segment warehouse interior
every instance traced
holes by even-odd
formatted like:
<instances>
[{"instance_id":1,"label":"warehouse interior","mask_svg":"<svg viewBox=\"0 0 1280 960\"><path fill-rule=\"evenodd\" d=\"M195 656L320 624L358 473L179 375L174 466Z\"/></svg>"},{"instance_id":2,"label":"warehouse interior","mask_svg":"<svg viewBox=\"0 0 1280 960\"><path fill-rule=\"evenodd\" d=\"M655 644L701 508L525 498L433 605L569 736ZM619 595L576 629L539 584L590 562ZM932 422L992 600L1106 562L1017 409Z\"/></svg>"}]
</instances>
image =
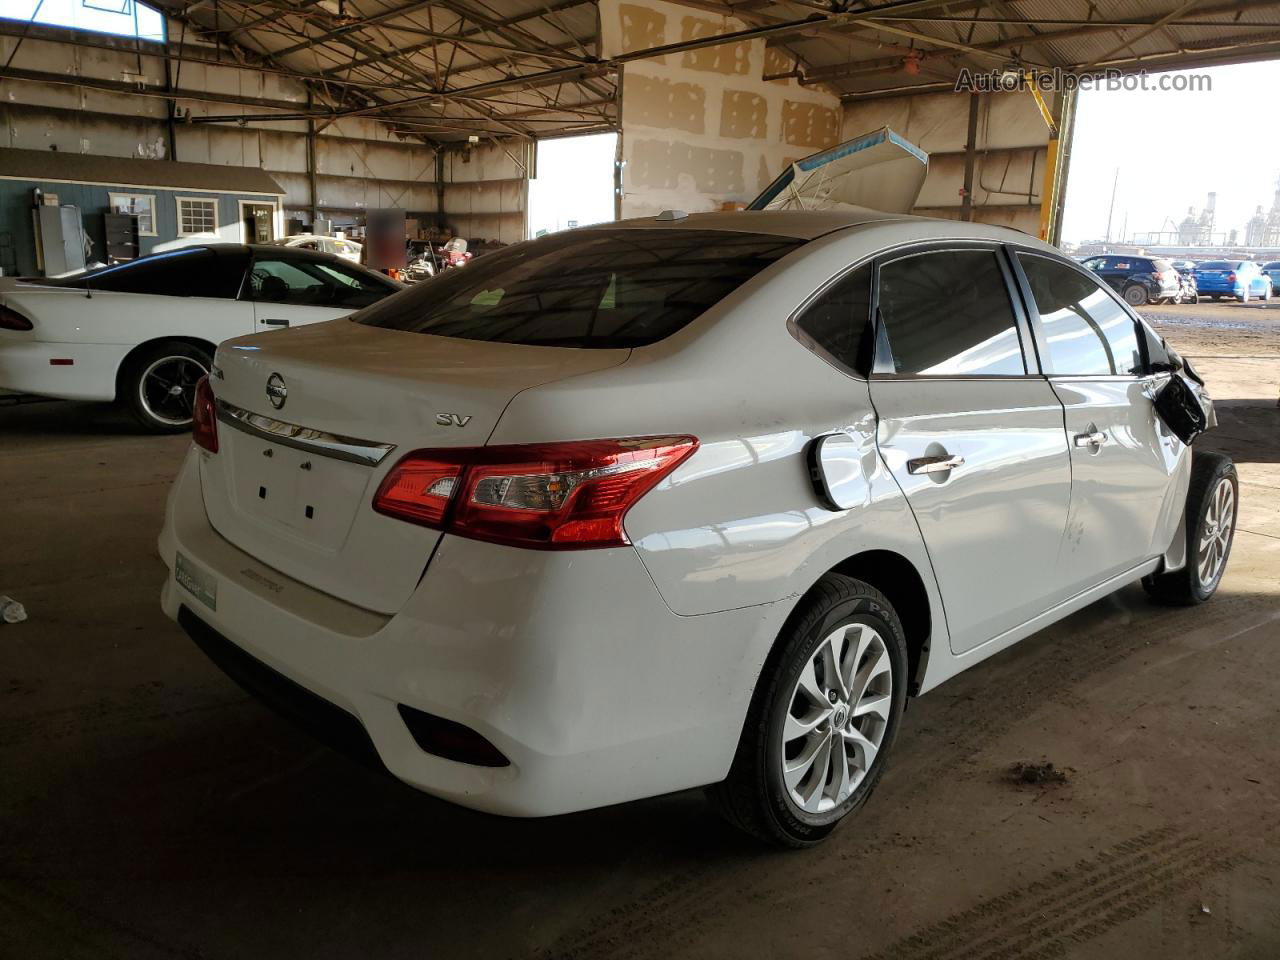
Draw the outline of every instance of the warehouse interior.
<instances>
[{"instance_id":1,"label":"warehouse interior","mask_svg":"<svg viewBox=\"0 0 1280 960\"><path fill-rule=\"evenodd\" d=\"M250 700L205 660L156 605L165 570L155 552L165 498L190 437L140 437L113 408L0 394L0 591L24 603L29 619L0 629L0 957L745 957L1265 957L1280 954L1280 788L1269 730L1280 676L1280 465L1274 309L1266 332L1230 343L1188 319L1168 328L1209 376L1223 424L1210 442L1240 461L1250 539L1237 539L1237 566L1217 603L1182 612L1150 607L1133 585L955 680L907 712L911 740L865 815L819 851L787 855L753 846L713 820L696 790L542 821L487 817L429 798L322 747ZM313 234L364 240L377 214L394 211L410 245L463 238L476 255L596 220L743 209L793 163L885 126L928 154L928 174L911 214L1009 227L1057 245L1069 193L1112 187L1070 179L1076 92L957 92L962 76L1114 76L1280 59L1280 0L196 0L0 0L0 272L5 277L61 273L40 237L65 234L66 261L120 263L196 239L248 244ZM599 213L563 216L536 195L542 175L566 185L591 179ZM548 144L606 135L589 173L572 169ZM1009 783L1003 771L1016 760L1056 761L1064 783ZM1273 150L1274 123L1240 148Z\"/></svg>"}]
</instances>

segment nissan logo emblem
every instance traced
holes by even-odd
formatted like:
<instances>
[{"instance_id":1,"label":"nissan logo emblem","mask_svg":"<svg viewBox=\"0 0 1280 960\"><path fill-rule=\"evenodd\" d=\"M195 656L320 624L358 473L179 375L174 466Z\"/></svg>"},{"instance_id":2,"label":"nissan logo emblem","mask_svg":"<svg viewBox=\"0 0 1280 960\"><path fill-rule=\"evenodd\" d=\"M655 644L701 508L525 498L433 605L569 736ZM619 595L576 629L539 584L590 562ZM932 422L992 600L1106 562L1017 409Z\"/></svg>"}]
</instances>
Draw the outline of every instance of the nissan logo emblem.
<instances>
[{"instance_id":1,"label":"nissan logo emblem","mask_svg":"<svg viewBox=\"0 0 1280 960\"><path fill-rule=\"evenodd\" d=\"M284 378L278 373L272 373L267 380L266 389L266 394L270 402L275 409L280 409L284 406L287 399L288 391Z\"/></svg>"}]
</instances>

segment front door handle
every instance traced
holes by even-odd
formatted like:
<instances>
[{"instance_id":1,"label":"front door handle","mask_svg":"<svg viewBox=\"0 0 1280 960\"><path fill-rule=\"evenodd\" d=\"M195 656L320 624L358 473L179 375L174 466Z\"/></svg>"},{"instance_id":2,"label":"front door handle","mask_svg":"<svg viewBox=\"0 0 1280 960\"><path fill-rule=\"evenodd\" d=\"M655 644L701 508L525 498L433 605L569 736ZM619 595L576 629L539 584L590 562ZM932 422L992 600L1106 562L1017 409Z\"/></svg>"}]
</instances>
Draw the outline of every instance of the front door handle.
<instances>
[{"instance_id":1,"label":"front door handle","mask_svg":"<svg viewBox=\"0 0 1280 960\"><path fill-rule=\"evenodd\" d=\"M1076 447L1099 447L1107 441L1107 435L1103 432L1094 430L1093 432L1078 434L1073 437L1073 442Z\"/></svg>"},{"instance_id":2,"label":"front door handle","mask_svg":"<svg viewBox=\"0 0 1280 960\"><path fill-rule=\"evenodd\" d=\"M286 327L290 325L290 321L288 319L280 318L266 318L262 320L263 325L276 326L284 326Z\"/></svg>"},{"instance_id":3,"label":"front door handle","mask_svg":"<svg viewBox=\"0 0 1280 960\"><path fill-rule=\"evenodd\" d=\"M911 459L907 461L908 472L913 475L941 473L945 473L964 465L965 461L964 457L943 454Z\"/></svg>"}]
</instances>

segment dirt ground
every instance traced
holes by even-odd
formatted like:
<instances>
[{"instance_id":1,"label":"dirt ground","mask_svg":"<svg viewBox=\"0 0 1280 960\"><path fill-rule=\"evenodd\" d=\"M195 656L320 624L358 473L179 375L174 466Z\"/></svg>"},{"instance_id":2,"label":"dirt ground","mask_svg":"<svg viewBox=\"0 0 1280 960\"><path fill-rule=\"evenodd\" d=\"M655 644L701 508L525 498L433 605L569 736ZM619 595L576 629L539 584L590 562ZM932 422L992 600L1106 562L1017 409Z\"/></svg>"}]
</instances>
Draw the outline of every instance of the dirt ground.
<instances>
[{"instance_id":1,"label":"dirt ground","mask_svg":"<svg viewBox=\"0 0 1280 960\"><path fill-rule=\"evenodd\" d=\"M138 437L117 413L86 405L45 403L0 409L0 590L25 602L31 619L0 630L0 958L22 958L634 958L1095 958L1274 958L1280 955L1280 395L1280 305L1147 308L1175 345L1199 363L1219 404L1221 427L1202 441L1237 458L1242 484L1241 524L1220 595L1194 610L1153 607L1137 586L1126 589L957 678L910 706L892 765L866 811L818 849L801 853L765 851L717 823L696 791L549 821L511 821L461 811L372 774L317 745L241 693L158 610L162 570L154 545L167 486L188 441Z\"/></svg>"}]
</instances>

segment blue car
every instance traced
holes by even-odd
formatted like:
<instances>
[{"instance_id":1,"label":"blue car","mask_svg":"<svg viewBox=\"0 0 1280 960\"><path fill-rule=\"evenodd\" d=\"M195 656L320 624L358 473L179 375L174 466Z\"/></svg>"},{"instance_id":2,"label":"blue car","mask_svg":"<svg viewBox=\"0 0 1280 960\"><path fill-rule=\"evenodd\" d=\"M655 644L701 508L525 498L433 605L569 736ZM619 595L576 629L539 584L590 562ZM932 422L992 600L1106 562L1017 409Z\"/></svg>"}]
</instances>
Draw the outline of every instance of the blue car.
<instances>
[{"instance_id":1,"label":"blue car","mask_svg":"<svg viewBox=\"0 0 1280 960\"><path fill-rule=\"evenodd\" d=\"M1280 261L1274 261L1264 264L1262 267L1263 273L1269 277L1273 296L1280 296Z\"/></svg>"},{"instance_id":2,"label":"blue car","mask_svg":"<svg viewBox=\"0 0 1280 960\"><path fill-rule=\"evenodd\" d=\"M1201 296L1209 296L1217 302L1224 296L1232 296L1244 303L1255 297L1268 301L1272 293L1271 279L1261 271L1259 263L1251 261L1235 261L1215 260L1200 262L1194 270L1198 291Z\"/></svg>"}]
</instances>

